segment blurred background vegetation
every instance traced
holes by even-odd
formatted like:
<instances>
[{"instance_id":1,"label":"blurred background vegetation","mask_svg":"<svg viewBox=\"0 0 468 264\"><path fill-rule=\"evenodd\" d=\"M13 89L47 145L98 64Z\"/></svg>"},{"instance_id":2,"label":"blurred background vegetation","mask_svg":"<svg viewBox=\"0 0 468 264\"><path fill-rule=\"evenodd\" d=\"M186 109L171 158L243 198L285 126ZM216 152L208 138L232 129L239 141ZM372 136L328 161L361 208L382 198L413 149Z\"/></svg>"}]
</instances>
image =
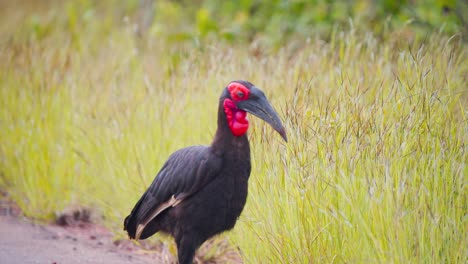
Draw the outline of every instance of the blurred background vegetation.
<instances>
[{"instance_id":1,"label":"blurred background vegetation","mask_svg":"<svg viewBox=\"0 0 468 264\"><path fill-rule=\"evenodd\" d=\"M137 34L141 36L148 34L176 41L191 41L198 42L205 39L216 39L216 41L241 42L251 42L255 40L270 47L278 47L292 40L305 40L319 36L321 39L329 40L336 27L343 29L352 26L371 31L383 38L394 29L403 30L406 37L410 38L427 36L429 32L440 31L450 34L467 31L468 2L461 0L319 0L228 0L224 1L208 0L129 0L125 1L109 0L99 1L87 0L65 1L23 1L1 1L2 13L15 13L17 20L11 20L2 26L11 30L20 30L24 27L34 28L36 38L42 38L52 30L58 19L67 19L68 30L73 33L77 27L81 27L96 18L101 19L104 29L110 31L110 27L124 23L130 23ZM53 12L65 13L67 16L56 16ZM31 11L37 15L25 17L25 11L29 15Z\"/></svg>"}]
</instances>

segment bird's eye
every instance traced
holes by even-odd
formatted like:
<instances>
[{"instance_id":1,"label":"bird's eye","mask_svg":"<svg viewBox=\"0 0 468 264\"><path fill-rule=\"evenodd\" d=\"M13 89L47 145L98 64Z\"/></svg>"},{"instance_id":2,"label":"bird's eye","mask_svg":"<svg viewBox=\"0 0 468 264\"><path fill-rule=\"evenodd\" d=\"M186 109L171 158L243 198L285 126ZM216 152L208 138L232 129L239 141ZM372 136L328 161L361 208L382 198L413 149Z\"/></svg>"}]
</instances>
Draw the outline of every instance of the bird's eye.
<instances>
[{"instance_id":1,"label":"bird's eye","mask_svg":"<svg viewBox=\"0 0 468 264\"><path fill-rule=\"evenodd\" d=\"M237 95L239 98L243 98L244 97L244 93L242 91L238 91L237 94Z\"/></svg>"}]
</instances>

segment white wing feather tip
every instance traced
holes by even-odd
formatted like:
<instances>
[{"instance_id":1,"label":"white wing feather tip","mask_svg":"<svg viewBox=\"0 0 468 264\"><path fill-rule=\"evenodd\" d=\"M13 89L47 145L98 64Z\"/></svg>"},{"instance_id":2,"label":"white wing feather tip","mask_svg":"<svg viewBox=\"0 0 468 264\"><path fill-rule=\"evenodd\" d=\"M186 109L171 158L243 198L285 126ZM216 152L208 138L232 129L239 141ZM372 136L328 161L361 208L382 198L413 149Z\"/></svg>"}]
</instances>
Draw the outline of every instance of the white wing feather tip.
<instances>
[{"instance_id":1,"label":"white wing feather tip","mask_svg":"<svg viewBox=\"0 0 468 264\"><path fill-rule=\"evenodd\" d=\"M139 224L136 231L135 240L139 239L144 229L148 223L163 211L168 208L177 206L182 200L183 199L176 199L174 195L172 195L170 199L159 206L143 223Z\"/></svg>"}]
</instances>

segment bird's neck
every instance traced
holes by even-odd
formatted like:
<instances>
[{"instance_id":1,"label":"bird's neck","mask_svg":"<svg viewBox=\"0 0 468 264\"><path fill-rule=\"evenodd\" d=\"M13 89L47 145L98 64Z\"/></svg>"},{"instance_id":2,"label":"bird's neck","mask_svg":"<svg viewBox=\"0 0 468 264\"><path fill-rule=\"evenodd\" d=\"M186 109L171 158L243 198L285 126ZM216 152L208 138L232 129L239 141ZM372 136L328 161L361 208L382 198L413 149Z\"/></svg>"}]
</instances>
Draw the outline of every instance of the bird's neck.
<instances>
[{"instance_id":1,"label":"bird's neck","mask_svg":"<svg viewBox=\"0 0 468 264\"><path fill-rule=\"evenodd\" d=\"M244 130L244 132L239 134L240 135L235 135L236 131L232 131L232 123L230 124L233 120L232 112L229 113L229 109L226 109L225 100L220 100L218 111L218 125L216 133L213 141L211 145L215 151L220 153L226 151L243 153L250 156L250 151L249 144L246 133L247 129ZM228 117L231 114L230 118ZM245 118L245 115L242 117Z\"/></svg>"}]
</instances>

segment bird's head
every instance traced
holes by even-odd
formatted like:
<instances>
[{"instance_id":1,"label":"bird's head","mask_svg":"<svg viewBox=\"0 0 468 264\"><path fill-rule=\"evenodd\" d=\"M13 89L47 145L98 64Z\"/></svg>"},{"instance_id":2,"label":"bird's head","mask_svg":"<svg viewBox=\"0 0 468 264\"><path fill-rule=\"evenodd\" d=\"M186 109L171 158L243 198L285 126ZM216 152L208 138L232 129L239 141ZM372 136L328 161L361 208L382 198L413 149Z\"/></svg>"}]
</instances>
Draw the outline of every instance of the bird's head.
<instances>
[{"instance_id":1,"label":"bird's head","mask_svg":"<svg viewBox=\"0 0 468 264\"><path fill-rule=\"evenodd\" d=\"M287 140L286 133L283 125L276 112L270 104L262 91L251 83L246 81L233 81L226 87L222 97L224 110L230 131L236 136L244 135L247 131L249 126L246 111L262 119L271 125L282 137L286 142Z\"/></svg>"}]
</instances>

